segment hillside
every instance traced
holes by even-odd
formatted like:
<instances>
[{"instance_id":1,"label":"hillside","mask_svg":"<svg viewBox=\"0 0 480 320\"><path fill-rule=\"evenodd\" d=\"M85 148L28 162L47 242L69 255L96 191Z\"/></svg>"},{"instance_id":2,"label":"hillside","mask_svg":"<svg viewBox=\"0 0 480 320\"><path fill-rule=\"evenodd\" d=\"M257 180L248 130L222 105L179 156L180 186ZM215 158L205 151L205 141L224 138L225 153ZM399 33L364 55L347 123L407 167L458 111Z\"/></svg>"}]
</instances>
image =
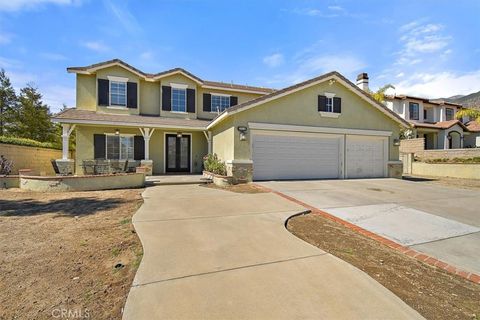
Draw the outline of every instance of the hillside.
<instances>
[{"instance_id":1,"label":"hillside","mask_svg":"<svg viewBox=\"0 0 480 320\"><path fill-rule=\"evenodd\" d=\"M454 96L446 99L448 100L448 101L461 104L467 107L475 107L479 109L480 109L480 91L467 95L463 96Z\"/></svg>"}]
</instances>

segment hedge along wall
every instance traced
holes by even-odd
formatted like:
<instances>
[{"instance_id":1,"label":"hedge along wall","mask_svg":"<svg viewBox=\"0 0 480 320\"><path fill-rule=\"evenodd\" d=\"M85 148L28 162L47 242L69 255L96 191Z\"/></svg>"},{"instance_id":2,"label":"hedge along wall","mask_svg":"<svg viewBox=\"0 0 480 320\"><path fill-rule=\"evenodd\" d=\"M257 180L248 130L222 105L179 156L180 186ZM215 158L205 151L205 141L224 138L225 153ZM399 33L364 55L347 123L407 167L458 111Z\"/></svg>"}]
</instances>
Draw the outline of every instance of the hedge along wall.
<instances>
[{"instance_id":1,"label":"hedge along wall","mask_svg":"<svg viewBox=\"0 0 480 320\"><path fill-rule=\"evenodd\" d=\"M0 143L0 155L2 155L9 160L13 160L13 169L11 173L12 175L17 174L19 169L32 169L32 175L56 175L51 164L51 159L62 159L62 151L60 150L44 148L6 144ZM74 158L72 153L70 153L70 158Z\"/></svg>"}]
</instances>

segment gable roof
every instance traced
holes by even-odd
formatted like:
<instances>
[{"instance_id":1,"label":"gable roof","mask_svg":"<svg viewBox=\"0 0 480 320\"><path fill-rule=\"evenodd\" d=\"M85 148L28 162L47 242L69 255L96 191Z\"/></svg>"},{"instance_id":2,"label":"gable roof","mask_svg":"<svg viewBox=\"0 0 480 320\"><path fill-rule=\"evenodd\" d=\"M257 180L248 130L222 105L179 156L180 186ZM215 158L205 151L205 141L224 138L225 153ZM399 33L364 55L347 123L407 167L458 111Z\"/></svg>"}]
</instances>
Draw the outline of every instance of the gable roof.
<instances>
[{"instance_id":1,"label":"gable roof","mask_svg":"<svg viewBox=\"0 0 480 320\"><path fill-rule=\"evenodd\" d=\"M86 66L78 67L68 67L66 72L85 74L93 74L98 70L114 66L119 66L133 73L146 81L155 81L168 76L176 74L181 74L197 83L201 86L206 88L221 89L262 94L270 93L276 90L269 88L243 85L204 80L182 68L176 68L156 73L146 73L119 59L114 59Z\"/></svg>"},{"instance_id":2,"label":"gable roof","mask_svg":"<svg viewBox=\"0 0 480 320\"><path fill-rule=\"evenodd\" d=\"M470 120L466 125L466 126L468 129L468 131L475 132L480 132L480 124L479 122L475 120Z\"/></svg>"},{"instance_id":3,"label":"gable roof","mask_svg":"<svg viewBox=\"0 0 480 320\"><path fill-rule=\"evenodd\" d=\"M292 93L320 83L329 80L334 80L339 82L376 108L401 125L406 128L410 127L410 124L394 112L379 102L375 100L366 92L361 89L346 78L337 71L333 71L328 73L282 89L249 101L240 104L227 109L220 114L209 124L208 128L211 128L224 119L233 114L244 111L267 102L275 100Z\"/></svg>"}]
</instances>

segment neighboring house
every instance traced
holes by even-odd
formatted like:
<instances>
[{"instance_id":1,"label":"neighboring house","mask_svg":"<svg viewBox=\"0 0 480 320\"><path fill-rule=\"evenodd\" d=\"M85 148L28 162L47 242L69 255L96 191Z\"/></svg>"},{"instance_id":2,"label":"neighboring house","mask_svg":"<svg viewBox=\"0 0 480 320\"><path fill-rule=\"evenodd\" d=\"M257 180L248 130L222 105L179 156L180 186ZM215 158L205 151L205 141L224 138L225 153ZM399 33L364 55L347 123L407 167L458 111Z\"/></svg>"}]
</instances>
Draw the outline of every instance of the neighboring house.
<instances>
[{"instance_id":1,"label":"neighboring house","mask_svg":"<svg viewBox=\"0 0 480 320\"><path fill-rule=\"evenodd\" d=\"M77 106L57 114L54 120L64 125L64 140L75 124L77 130L76 153L76 174L82 174L82 161L93 159L130 159L153 167L153 174L173 172L202 172L202 157L209 152L215 153L226 163L228 173L241 180L385 177L401 174L398 145L401 128L410 128L408 123L337 72L332 72L277 91L269 89L207 81L201 79L182 69L176 69L156 74L145 74L118 59L85 67L68 68L69 72L77 73Z\"/></svg>"},{"instance_id":2,"label":"neighboring house","mask_svg":"<svg viewBox=\"0 0 480 320\"><path fill-rule=\"evenodd\" d=\"M403 119L411 124L415 138L425 138L425 149L450 149L476 146L475 140L480 130L472 123L465 124L456 118L457 111L463 108L461 104L452 103L442 100L417 97L405 95L386 96L385 105ZM368 90L368 74L360 74L358 80L362 82L363 88Z\"/></svg>"}]
</instances>

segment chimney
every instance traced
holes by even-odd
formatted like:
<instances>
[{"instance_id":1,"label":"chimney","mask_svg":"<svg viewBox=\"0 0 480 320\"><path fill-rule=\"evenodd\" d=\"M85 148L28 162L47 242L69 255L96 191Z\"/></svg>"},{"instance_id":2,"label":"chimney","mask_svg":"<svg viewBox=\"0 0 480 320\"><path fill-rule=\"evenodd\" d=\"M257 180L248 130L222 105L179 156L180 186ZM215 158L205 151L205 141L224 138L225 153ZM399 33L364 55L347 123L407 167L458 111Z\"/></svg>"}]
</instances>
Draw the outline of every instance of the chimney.
<instances>
[{"instance_id":1,"label":"chimney","mask_svg":"<svg viewBox=\"0 0 480 320\"><path fill-rule=\"evenodd\" d=\"M356 83L359 88L367 92L369 91L369 78L367 73L360 73L357 77L357 81Z\"/></svg>"}]
</instances>

